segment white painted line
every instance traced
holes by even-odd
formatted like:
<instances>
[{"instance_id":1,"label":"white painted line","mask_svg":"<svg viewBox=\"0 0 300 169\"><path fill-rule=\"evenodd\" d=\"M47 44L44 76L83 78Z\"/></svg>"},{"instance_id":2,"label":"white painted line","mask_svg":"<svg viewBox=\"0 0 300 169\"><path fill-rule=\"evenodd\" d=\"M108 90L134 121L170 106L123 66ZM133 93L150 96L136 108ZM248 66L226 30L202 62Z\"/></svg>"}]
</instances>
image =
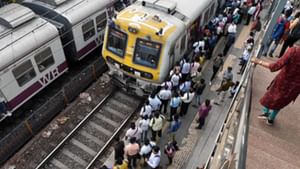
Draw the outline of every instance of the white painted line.
<instances>
[{"instance_id":1,"label":"white painted line","mask_svg":"<svg viewBox=\"0 0 300 169\"><path fill-rule=\"evenodd\" d=\"M117 98L121 98L125 100L126 100L131 103L135 103L136 101L137 100L132 100L134 99L129 96L121 92L117 92L116 94Z\"/></svg>"},{"instance_id":2,"label":"white painted line","mask_svg":"<svg viewBox=\"0 0 300 169\"><path fill-rule=\"evenodd\" d=\"M100 146L103 146L104 144L104 142L98 138L92 135L85 131L80 131L79 133L83 136L90 140L92 140L92 141Z\"/></svg>"},{"instance_id":3,"label":"white painted line","mask_svg":"<svg viewBox=\"0 0 300 169\"><path fill-rule=\"evenodd\" d=\"M125 116L125 115L109 107L105 107L103 111L108 111L110 113L115 115L116 116L120 117L122 120Z\"/></svg>"},{"instance_id":4,"label":"white painted line","mask_svg":"<svg viewBox=\"0 0 300 169\"><path fill-rule=\"evenodd\" d=\"M96 116L96 117L108 123L109 124L110 124L115 127L118 127L120 125L118 123L108 118L101 114L98 113L94 115Z\"/></svg>"},{"instance_id":5,"label":"white painted line","mask_svg":"<svg viewBox=\"0 0 300 169\"><path fill-rule=\"evenodd\" d=\"M123 108L129 111L131 110L130 106L129 108L127 104L126 106L126 104L114 99L112 99L108 102L110 103L117 106L121 108Z\"/></svg>"},{"instance_id":6,"label":"white painted line","mask_svg":"<svg viewBox=\"0 0 300 169\"><path fill-rule=\"evenodd\" d=\"M76 146L89 154L93 156L94 156L98 153L96 152L92 149L86 145L79 141L75 139L71 139L71 143L75 146Z\"/></svg>"},{"instance_id":7,"label":"white painted line","mask_svg":"<svg viewBox=\"0 0 300 169\"><path fill-rule=\"evenodd\" d=\"M97 130L103 133L108 136L111 136L112 134L113 133L109 131L101 126L100 126L97 124L93 122L89 122L89 125L96 129Z\"/></svg>"},{"instance_id":8,"label":"white painted line","mask_svg":"<svg viewBox=\"0 0 300 169\"><path fill-rule=\"evenodd\" d=\"M54 158L51 160L51 162L52 164L61 169L71 169L68 167L64 164L58 160Z\"/></svg>"},{"instance_id":9,"label":"white painted line","mask_svg":"<svg viewBox=\"0 0 300 169\"><path fill-rule=\"evenodd\" d=\"M83 166L87 166L89 164L87 162L80 157L66 149L63 149L62 153L64 154L73 160L75 161L73 162L76 162Z\"/></svg>"}]
</instances>

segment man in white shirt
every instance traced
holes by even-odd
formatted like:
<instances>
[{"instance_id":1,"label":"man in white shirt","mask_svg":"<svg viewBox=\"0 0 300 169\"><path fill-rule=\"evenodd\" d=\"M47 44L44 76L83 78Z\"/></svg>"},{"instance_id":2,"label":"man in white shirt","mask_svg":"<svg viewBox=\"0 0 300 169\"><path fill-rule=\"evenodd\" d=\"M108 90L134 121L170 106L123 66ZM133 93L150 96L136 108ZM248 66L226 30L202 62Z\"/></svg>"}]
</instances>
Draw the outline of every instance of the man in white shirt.
<instances>
[{"instance_id":1,"label":"man in white shirt","mask_svg":"<svg viewBox=\"0 0 300 169\"><path fill-rule=\"evenodd\" d=\"M150 120L148 117L149 116L143 116L141 120L140 118L139 125L139 126L142 131L141 136L142 141L145 142L146 138L147 140L149 126Z\"/></svg>"},{"instance_id":2,"label":"man in white shirt","mask_svg":"<svg viewBox=\"0 0 300 169\"><path fill-rule=\"evenodd\" d=\"M186 80L187 81L182 81L180 85L179 86L180 93L181 92L185 93L188 92L191 87L192 83L191 85L191 80L189 76Z\"/></svg>"},{"instance_id":3,"label":"man in white shirt","mask_svg":"<svg viewBox=\"0 0 300 169\"><path fill-rule=\"evenodd\" d=\"M163 88L162 89L158 94L158 98L159 97L162 103L160 107L160 112L162 109L163 106L164 108L164 114L168 113L167 112L168 103L172 95L171 91L169 89L168 91L168 86L166 86Z\"/></svg>"},{"instance_id":4,"label":"man in white shirt","mask_svg":"<svg viewBox=\"0 0 300 169\"><path fill-rule=\"evenodd\" d=\"M233 21L228 27L228 31L226 32L234 34L237 32L237 27L235 23Z\"/></svg>"},{"instance_id":5,"label":"man in white shirt","mask_svg":"<svg viewBox=\"0 0 300 169\"><path fill-rule=\"evenodd\" d=\"M191 68L191 65L189 61L185 61L187 62L183 63L181 71L182 76L182 80L185 81L188 76L189 76Z\"/></svg>"},{"instance_id":6,"label":"man in white shirt","mask_svg":"<svg viewBox=\"0 0 300 169\"><path fill-rule=\"evenodd\" d=\"M180 97L181 101L182 102L180 111L179 115L182 116L183 116L187 113L188 109L189 106L193 99L195 94L193 90L193 88L190 88L189 92L184 93L183 96Z\"/></svg>"},{"instance_id":7,"label":"man in white shirt","mask_svg":"<svg viewBox=\"0 0 300 169\"><path fill-rule=\"evenodd\" d=\"M137 142L138 142L140 141L142 132L140 128L136 126L134 122L131 122L130 127L127 131L125 135L125 139L127 140L131 140L129 139L135 137Z\"/></svg>"},{"instance_id":8,"label":"man in white shirt","mask_svg":"<svg viewBox=\"0 0 300 169\"><path fill-rule=\"evenodd\" d=\"M150 106L151 104L152 110L152 111L156 111L160 109L161 103L160 99L158 98L154 92L153 92L148 99Z\"/></svg>"},{"instance_id":9,"label":"man in white shirt","mask_svg":"<svg viewBox=\"0 0 300 169\"><path fill-rule=\"evenodd\" d=\"M163 89L166 85L168 87L168 91L169 89L171 92L173 85L171 81L166 81L162 83L161 86Z\"/></svg>"},{"instance_id":10,"label":"man in white shirt","mask_svg":"<svg viewBox=\"0 0 300 169\"><path fill-rule=\"evenodd\" d=\"M194 50L194 56L198 56L200 52L202 52L203 49L204 51L205 43L205 42L203 38L200 38L198 42L196 42L193 44Z\"/></svg>"},{"instance_id":11,"label":"man in white shirt","mask_svg":"<svg viewBox=\"0 0 300 169\"><path fill-rule=\"evenodd\" d=\"M181 74L178 72L174 72L176 73L171 76L171 81L173 85L172 91L173 90L177 90L179 86L179 82L181 78Z\"/></svg>"},{"instance_id":12,"label":"man in white shirt","mask_svg":"<svg viewBox=\"0 0 300 169\"><path fill-rule=\"evenodd\" d=\"M150 118L152 115L152 108L150 104L149 105L149 100L146 100L145 105L141 108L140 115L141 117L146 116L148 116Z\"/></svg>"},{"instance_id":13,"label":"man in white shirt","mask_svg":"<svg viewBox=\"0 0 300 169\"><path fill-rule=\"evenodd\" d=\"M254 3L249 9L247 13L247 19L245 25L248 25L252 16L253 16L256 10L256 7Z\"/></svg>"},{"instance_id":14,"label":"man in white shirt","mask_svg":"<svg viewBox=\"0 0 300 169\"><path fill-rule=\"evenodd\" d=\"M240 72L239 70L238 74L242 74L243 73L248 61L250 57L251 52L251 48L247 48L249 49L245 49L242 56L240 63L241 67L240 68Z\"/></svg>"},{"instance_id":15,"label":"man in white shirt","mask_svg":"<svg viewBox=\"0 0 300 169\"><path fill-rule=\"evenodd\" d=\"M199 57L195 57L197 58L194 58L193 62L191 64L191 72L190 70L191 77L195 77L199 67L200 67L200 61Z\"/></svg>"},{"instance_id":16,"label":"man in white shirt","mask_svg":"<svg viewBox=\"0 0 300 169\"><path fill-rule=\"evenodd\" d=\"M148 165L150 168L151 169L156 169L158 168L160 164L161 156L160 150L158 146L154 146L156 147L153 147L152 152L150 156L150 158L145 160Z\"/></svg>"},{"instance_id":17,"label":"man in white shirt","mask_svg":"<svg viewBox=\"0 0 300 169\"><path fill-rule=\"evenodd\" d=\"M152 149L152 145L150 143L149 139L147 139L144 141L144 145L141 147L140 154L143 158L144 156L144 161L147 157L148 159L151 154Z\"/></svg>"},{"instance_id":18,"label":"man in white shirt","mask_svg":"<svg viewBox=\"0 0 300 169\"><path fill-rule=\"evenodd\" d=\"M226 67L228 68L224 71L223 76L223 78L222 83L226 81L227 80L231 80L232 82L233 78L232 67L228 66L230 67Z\"/></svg>"}]
</instances>

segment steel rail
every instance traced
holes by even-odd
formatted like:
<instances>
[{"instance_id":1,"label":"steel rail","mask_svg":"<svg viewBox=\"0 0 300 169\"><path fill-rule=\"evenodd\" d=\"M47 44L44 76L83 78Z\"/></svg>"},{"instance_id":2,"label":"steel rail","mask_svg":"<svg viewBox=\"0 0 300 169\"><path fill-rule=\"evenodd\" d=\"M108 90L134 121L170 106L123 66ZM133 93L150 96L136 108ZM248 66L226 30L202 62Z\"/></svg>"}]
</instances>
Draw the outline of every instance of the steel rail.
<instances>
[{"instance_id":1,"label":"steel rail","mask_svg":"<svg viewBox=\"0 0 300 169\"><path fill-rule=\"evenodd\" d=\"M54 149L44 158L42 162L38 163L40 164L34 169L39 169L43 166L44 166L47 161L63 146L65 142L69 140L73 134L75 134L77 130L81 128L84 123L94 114L97 109L105 103L108 99L109 98L115 93L114 88L110 93L103 98L90 112L91 113L87 114L85 118L69 133Z\"/></svg>"},{"instance_id":2,"label":"steel rail","mask_svg":"<svg viewBox=\"0 0 300 169\"><path fill-rule=\"evenodd\" d=\"M115 137L122 129L128 122L132 117L137 110L137 108L138 110L140 106L140 102L139 104L135 110L126 118L117 130L105 144L94 157L85 169L90 169L94 163L96 161L106 148L108 148L108 147L112 142Z\"/></svg>"}]
</instances>

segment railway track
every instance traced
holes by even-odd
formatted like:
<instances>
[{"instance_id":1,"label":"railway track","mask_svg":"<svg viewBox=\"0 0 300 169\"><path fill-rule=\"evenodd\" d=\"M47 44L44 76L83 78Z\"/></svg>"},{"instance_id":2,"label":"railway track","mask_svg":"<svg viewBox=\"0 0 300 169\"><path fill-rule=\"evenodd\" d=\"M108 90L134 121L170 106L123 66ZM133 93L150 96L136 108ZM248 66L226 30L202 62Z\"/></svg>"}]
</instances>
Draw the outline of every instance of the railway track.
<instances>
[{"instance_id":1,"label":"railway track","mask_svg":"<svg viewBox=\"0 0 300 169\"><path fill-rule=\"evenodd\" d=\"M98 159L104 151L110 144L113 139L131 118L139 106L141 101L137 98L129 96L119 91L113 91L96 105L94 109L89 112L83 119L55 148L51 153L47 155L44 159L35 169L68 169L83 168L87 169L92 166L96 159Z\"/></svg>"}]
</instances>

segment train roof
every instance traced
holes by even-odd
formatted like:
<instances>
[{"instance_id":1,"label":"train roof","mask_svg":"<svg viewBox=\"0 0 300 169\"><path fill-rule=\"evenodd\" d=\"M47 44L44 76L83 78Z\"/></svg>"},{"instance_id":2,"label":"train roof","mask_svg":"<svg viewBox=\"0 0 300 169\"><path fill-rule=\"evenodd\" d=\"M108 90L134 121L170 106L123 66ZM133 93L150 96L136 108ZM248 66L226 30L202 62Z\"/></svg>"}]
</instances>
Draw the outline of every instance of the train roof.
<instances>
[{"instance_id":1,"label":"train roof","mask_svg":"<svg viewBox=\"0 0 300 169\"><path fill-rule=\"evenodd\" d=\"M28 8L18 4L10 4L0 8L0 71L4 70L5 68L21 59L26 55L38 48L42 45L48 42L55 37L59 35L56 27L36 15Z\"/></svg>"},{"instance_id":2,"label":"train roof","mask_svg":"<svg viewBox=\"0 0 300 169\"><path fill-rule=\"evenodd\" d=\"M173 10L174 16L180 17L186 19L181 19L186 22L187 25L191 24L191 22L192 22L197 19L197 18L203 10L205 10L209 4L214 2L214 0L200 0L199 2L195 3L195 0L137 0L140 2L145 2L146 4L150 4L150 6L155 6L155 8L159 8L161 9L165 7L166 8L171 10L171 14Z\"/></svg>"},{"instance_id":3,"label":"train roof","mask_svg":"<svg viewBox=\"0 0 300 169\"><path fill-rule=\"evenodd\" d=\"M184 29L185 25L182 21L177 18L173 17L170 17L170 15L162 11L158 11L152 8L145 7L137 3L128 7L120 12L117 16L116 20L117 24L121 24L124 26L132 27L136 27L137 26L139 30L142 30L148 33L150 33L150 32L154 34L158 32L162 27L163 29L163 34L168 36L172 33L181 31Z\"/></svg>"},{"instance_id":4,"label":"train roof","mask_svg":"<svg viewBox=\"0 0 300 169\"><path fill-rule=\"evenodd\" d=\"M26 0L25 3L32 3L45 7L50 10L52 10L68 19L70 23L74 25L75 24L83 20L92 14L97 12L105 8L110 4L114 2L116 0Z\"/></svg>"},{"instance_id":5,"label":"train roof","mask_svg":"<svg viewBox=\"0 0 300 169\"><path fill-rule=\"evenodd\" d=\"M207 8L210 3L213 3L213 0L197 0L200 2L195 2L195 0L171 0L177 3L176 10L183 14L184 15L189 18L193 21L196 20L200 13Z\"/></svg>"}]
</instances>

